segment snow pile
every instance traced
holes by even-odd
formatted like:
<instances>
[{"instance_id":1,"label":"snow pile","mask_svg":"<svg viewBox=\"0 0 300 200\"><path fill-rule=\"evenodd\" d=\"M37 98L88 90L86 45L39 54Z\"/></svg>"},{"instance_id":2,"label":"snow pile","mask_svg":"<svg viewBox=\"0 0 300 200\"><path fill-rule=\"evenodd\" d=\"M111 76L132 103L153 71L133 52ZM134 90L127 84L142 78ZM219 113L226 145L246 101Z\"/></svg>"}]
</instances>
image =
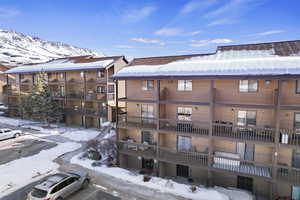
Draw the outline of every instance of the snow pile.
<instances>
[{"instance_id":1,"label":"snow pile","mask_svg":"<svg viewBox=\"0 0 300 200\"><path fill-rule=\"evenodd\" d=\"M74 141L87 141L96 138L100 133L98 129L98 131L93 129L75 129L67 128L64 134L62 134L62 136L70 139Z\"/></svg>"},{"instance_id":2,"label":"snow pile","mask_svg":"<svg viewBox=\"0 0 300 200\"><path fill-rule=\"evenodd\" d=\"M108 65L113 62L113 59L107 59L107 60L92 62L81 63L65 62L59 63L55 62L53 63L51 62L42 64L30 65L26 65L18 67L16 67L6 71L5 73L21 73L28 72L55 71L77 70L86 69L84 70L93 69L99 69L104 68Z\"/></svg>"},{"instance_id":3,"label":"snow pile","mask_svg":"<svg viewBox=\"0 0 300 200\"><path fill-rule=\"evenodd\" d=\"M86 168L94 170L125 181L144 186L163 192L166 192L186 198L196 200L212 200L210 199L217 200L253 200L253 196L246 192L238 190L236 191L218 187L217 189L212 188L208 189L199 187L198 186L196 191L192 193L189 185L181 184L177 183L173 181L156 177L152 177L148 183L143 181L144 176L135 174L127 170L121 168L113 167L109 168L105 166L97 167L92 167L93 161L86 159L81 159L81 153L71 159L71 163L80 165Z\"/></svg>"},{"instance_id":4,"label":"snow pile","mask_svg":"<svg viewBox=\"0 0 300 200\"><path fill-rule=\"evenodd\" d=\"M134 77L161 76L205 76L228 75L271 75L294 74L300 74L300 56L281 56L275 55L274 48L269 50L243 50L219 51L214 54L192 57L192 58L175 61L167 64L157 65L142 65L126 67L122 69L113 76L119 78L131 76Z\"/></svg>"},{"instance_id":5,"label":"snow pile","mask_svg":"<svg viewBox=\"0 0 300 200\"><path fill-rule=\"evenodd\" d=\"M100 131L99 130L91 129L78 128L64 127L59 127L54 125L50 125L50 128L44 128L42 124L28 120L17 119L6 117L0 116L0 121L1 123L10 125L15 126L19 126L23 128L26 128L38 131L42 134L45 134L45 136L54 135L60 135L69 139L73 141L78 141L76 142L83 141L87 141L93 139L99 135Z\"/></svg>"},{"instance_id":6,"label":"snow pile","mask_svg":"<svg viewBox=\"0 0 300 200\"><path fill-rule=\"evenodd\" d=\"M19 188L25 185L38 179L47 174L55 172L58 169L59 165L53 162L54 159L65 153L73 151L81 147L78 143L69 142L67 143L61 143L57 146L48 150L42 150L39 154L29 157L21 158L5 164L0 166L1 177L0 180L0 197L6 195Z\"/></svg>"}]
</instances>

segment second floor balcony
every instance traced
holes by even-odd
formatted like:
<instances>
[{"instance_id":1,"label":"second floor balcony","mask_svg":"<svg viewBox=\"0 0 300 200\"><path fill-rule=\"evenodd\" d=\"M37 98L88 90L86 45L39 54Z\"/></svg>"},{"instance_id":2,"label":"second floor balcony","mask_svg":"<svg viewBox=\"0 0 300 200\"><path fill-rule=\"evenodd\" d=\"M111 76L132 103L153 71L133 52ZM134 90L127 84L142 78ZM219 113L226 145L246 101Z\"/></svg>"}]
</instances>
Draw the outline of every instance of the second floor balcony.
<instances>
[{"instance_id":1,"label":"second floor balcony","mask_svg":"<svg viewBox=\"0 0 300 200\"><path fill-rule=\"evenodd\" d=\"M157 127L157 120L154 118L149 118L134 116L127 116L126 114L122 114L118 116L118 126L126 128L126 127L131 128L135 128L152 129L156 129Z\"/></svg>"}]
</instances>

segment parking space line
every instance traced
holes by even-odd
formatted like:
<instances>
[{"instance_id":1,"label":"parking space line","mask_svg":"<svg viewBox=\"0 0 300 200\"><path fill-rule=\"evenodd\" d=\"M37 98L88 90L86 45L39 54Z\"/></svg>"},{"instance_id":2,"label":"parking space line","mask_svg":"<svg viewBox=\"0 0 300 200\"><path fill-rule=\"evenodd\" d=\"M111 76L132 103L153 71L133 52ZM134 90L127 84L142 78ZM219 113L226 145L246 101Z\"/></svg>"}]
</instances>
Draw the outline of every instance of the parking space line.
<instances>
[{"instance_id":1,"label":"parking space line","mask_svg":"<svg viewBox=\"0 0 300 200\"><path fill-rule=\"evenodd\" d=\"M92 185L105 191L109 190L105 187L100 185L94 184Z\"/></svg>"}]
</instances>

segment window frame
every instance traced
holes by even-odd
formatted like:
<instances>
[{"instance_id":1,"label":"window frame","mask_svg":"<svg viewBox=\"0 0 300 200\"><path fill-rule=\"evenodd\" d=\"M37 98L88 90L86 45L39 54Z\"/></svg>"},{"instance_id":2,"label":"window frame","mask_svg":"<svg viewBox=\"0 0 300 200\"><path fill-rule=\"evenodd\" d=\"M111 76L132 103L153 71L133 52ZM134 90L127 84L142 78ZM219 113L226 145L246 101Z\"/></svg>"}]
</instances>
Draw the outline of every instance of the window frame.
<instances>
[{"instance_id":1,"label":"window frame","mask_svg":"<svg viewBox=\"0 0 300 200\"><path fill-rule=\"evenodd\" d=\"M177 80L177 91L184 92L191 92L193 89L193 80ZM188 90L187 83L190 82L191 84L191 88L189 89ZM182 83L183 81L183 88L182 90L179 86L181 81Z\"/></svg>"},{"instance_id":2,"label":"window frame","mask_svg":"<svg viewBox=\"0 0 300 200\"><path fill-rule=\"evenodd\" d=\"M177 121L188 121L186 122L192 121L192 117L193 109L192 107L188 107L178 106L177 108L176 117ZM190 119L188 120L181 120L177 118L181 115L185 117L185 118L189 118L188 117L188 114ZM190 109L191 111L190 115L185 112L186 110L186 109ZM183 113L179 115L179 109L183 109L184 111L184 113Z\"/></svg>"},{"instance_id":3,"label":"window frame","mask_svg":"<svg viewBox=\"0 0 300 200\"><path fill-rule=\"evenodd\" d=\"M257 112L256 110L238 110L237 117L237 124L239 123L239 113L240 111L242 112L246 112L245 119L245 125L237 125L239 126L256 126L257 124ZM248 124L248 112L254 112L255 114L255 125L251 124ZM251 119L250 117L249 119Z\"/></svg>"},{"instance_id":4,"label":"window frame","mask_svg":"<svg viewBox=\"0 0 300 200\"><path fill-rule=\"evenodd\" d=\"M296 122L296 115L300 115L300 112L295 112L294 115L293 125L294 129L300 129L300 121L298 122ZM296 124L299 123L299 128L296 127Z\"/></svg>"},{"instance_id":5,"label":"window frame","mask_svg":"<svg viewBox=\"0 0 300 200\"><path fill-rule=\"evenodd\" d=\"M243 80L239 80L239 89L238 89L240 93L258 93L259 91L259 82L258 80L250 79L241 79ZM252 81L256 81L256 83L257 87L255 91L251 91L249 90L250 82ZM247 81L247 91L241 91L241 82L243 81Z\"/></svg>"},{"instance_id":6,"label":"window frame","mask_svg":"<svg viewBox=\"0 0 300 200\"><path fill-rule=\"evenodd\" d=\"M104 78L105 76L105 72L100 70L98 70L97 73L97 78Z\"/></svg>"},{"instance_id":7,"label":"window frame","mask_svg":"<svg viewBox=\"0 0 300 200\"><path fill-rule=\"evenodd\" d=\"M105 86L101 86L100 84L100 86L98 85L96 89L98 94L104 94L105 92ZM101 91L97 88L102 88Z\"/></svg>"},{"instance_id":8,"label":"window frame","mask_svg":"<svg viewBox=\"0 0 300 200\"><path fill-rule=\"evenodd\" d=\"M295 91L296 94L300 94L300 83L300 79L298 80L296 80L296 84ZM299 89L298 87L299 86ZM298 84L299 84L299 85L298 85Z\"/></svg>"},{"instance_id":9,"label":"window frame","mask_svg":"<svg viewBox=\"0 0 300 200\"><path fill-rule=\"evenodd\" d=\"M142 90L145 91L150 91L154 90L154 80L142 80ZM151 84L148 83L152 82L152 85L153 86L149 87Z\"/></svg>"}]
</instances>

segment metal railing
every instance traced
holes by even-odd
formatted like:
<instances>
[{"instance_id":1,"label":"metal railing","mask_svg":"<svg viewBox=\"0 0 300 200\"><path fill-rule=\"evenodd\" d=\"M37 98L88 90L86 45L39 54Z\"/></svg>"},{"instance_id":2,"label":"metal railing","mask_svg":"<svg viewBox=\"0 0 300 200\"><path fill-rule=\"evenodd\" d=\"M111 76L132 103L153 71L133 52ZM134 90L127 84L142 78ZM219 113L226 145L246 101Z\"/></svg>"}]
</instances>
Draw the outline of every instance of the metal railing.
<instances>
[{"instance_id":1,"label":"metal railing","mask_svg":"<svg viewBox=\"0 0 300 200\"><path fill-rule=\"evenodd\" d=\"M161 119L159 120L160 124L160 130L172 131L177 132L187 133L191 134L208 136L209 134L209 123L202 122L198 121L183 121L171 119Z\"/></svg>"},{"instance_id":2,"label":"metal railing","mask_svg":"<svg viewBox=\"0 0 300 200\"><path fill-rule=\"evenodd\" d=\"M157 127L157 120L154 118L147 118L132 116L127 116L126 114L124 115L119 115L118 118L118 125L121 126L127 127L131 127L136 128L134 127L141 128L156 129Z\"/></svg>"},{"instance_id":3,"label":"metal railing","mask_svg":"<svg viewBox=\"0 0 300 200\"><path fill-rule=\"evenodd\" d=\"M300 146L300 129L280 129L280 135L279 142L282 144L284 144L296 146Z\"/></svg>"},{"instance_id":4,"label":"metal railing","mask_svg":"<svg viewBox=\"0 0 300 200\"><path fill-rule=\"evenodd\" d=\"M217 123L213 123L213 136L222 137L245 140L257 141L261 142L274 143L275 133L275 129L273 128L263 128L252 126L238 126L230 124Z\"/></svg>"},{"instance_id":5,"label":"metal railing","mask_svg":"<svg viewBox=\"0 0 300 200\"><path fill-rule=\"evenodd\" d=\"M67 96L67 98L81 99L83 99L84 95L83 93L68 93Z\"/></svg>"},{"instance_id":6,"label":"metal railing","mask_svg":"<svg viewBox=\"0 0 300 200\"><path fill-rule=\"evenodd\" d=\"M193 165L199 166L199 165L203 166L207 166L208 164L208 154L204 153L189 151L183 151L173 150L169 148L161 147L159 147L159 159L171 162Z\"/></svg>"},{"instance_id":7,"label":"metal railing","mask_svg":"<svg viewBox=\"0 0 300 200\"><path fill-rule=\"evenodd\" d=\"M119 141L118 144L118 148L121 152L135 155L139 156L143 156L154 157L156 156L156 151L157 149L155 145L150 145L138 143L125 141Z\"/></svg>"},{"instance_id":8,"label":"metal railing","mask_svg":"<svg viewBox=\"0 0 300 200\"><path fill-rule=\"evenodd\" d=\"M295 184L300 185L300 169L291 167L284 166L278 165L277 168L277 179L291 183Z\"/></svg>"}]
</instances>

